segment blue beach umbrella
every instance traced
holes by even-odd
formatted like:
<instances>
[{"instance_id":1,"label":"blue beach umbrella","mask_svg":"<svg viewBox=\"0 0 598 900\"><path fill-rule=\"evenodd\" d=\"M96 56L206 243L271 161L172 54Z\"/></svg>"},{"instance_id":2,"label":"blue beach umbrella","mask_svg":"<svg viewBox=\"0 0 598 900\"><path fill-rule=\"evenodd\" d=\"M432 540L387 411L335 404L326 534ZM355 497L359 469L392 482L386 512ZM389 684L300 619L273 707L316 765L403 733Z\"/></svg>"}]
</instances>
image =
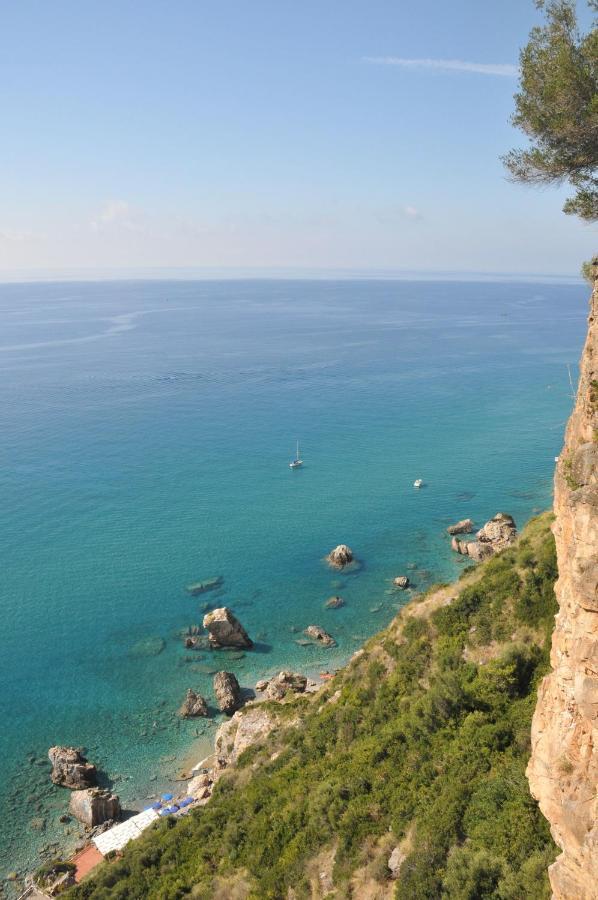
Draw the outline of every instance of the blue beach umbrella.
<instances>
[{"instance_id":1,"label":"blue beach umbrella","mask_svg":"<svg viewBox=\"0 0 598 900\"><path fill-rule=\"evenodd\" d=\"M160 801L156 801L149 807L148 808L150 809L157 810L161 809L162 805Z\"/></svg>"},{"instance_id":2,"label":"blue beach umbrella","mask_svg":"<svg viewBox=\"0 0 598 900\"><path fill-rule=\"evenodd\" d=\"M171 801L173 798L173 794L171 793L167 793L163 794L161 799L164 801Z\"/></svg>"}]
</instances>

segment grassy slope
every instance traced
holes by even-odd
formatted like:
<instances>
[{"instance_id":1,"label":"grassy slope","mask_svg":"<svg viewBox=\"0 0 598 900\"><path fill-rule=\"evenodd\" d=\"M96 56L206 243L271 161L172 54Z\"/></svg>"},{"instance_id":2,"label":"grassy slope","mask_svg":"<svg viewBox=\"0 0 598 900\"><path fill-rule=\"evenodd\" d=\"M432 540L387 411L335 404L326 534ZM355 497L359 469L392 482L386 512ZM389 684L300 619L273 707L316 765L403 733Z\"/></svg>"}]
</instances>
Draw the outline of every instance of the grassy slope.
<instances>
[{"instance_id":1,"label":"grassy slope","mask_svg":"<svg viewBox=\"0 0 598 900\"><path fill-rule=\"evenodd\" d=\"M530 794L524 773L529 751L529 732L538 681L547 669L549 637L556 608L553 589L557 566L547 514L531 522L517 546L466 575L458 584L432 591L405 609L388 628L367 643L362 653L316 696L276 707L282 724L264 743L248 749L236 769L221 779L209 806L178 822L164 821L129 847L122 860L102 867L95 876L71 892L73 898L256 898L319 897L325 894L318 871L329 870L339 897L453 898L457 900L492 897L507 900L551 897L545 869L556 855L546 824ZM400 844L407 855L395 887L385 866L390 849ZM284 718L301 710L301 727L285 727Z\"/></svg>"}]
</instances>

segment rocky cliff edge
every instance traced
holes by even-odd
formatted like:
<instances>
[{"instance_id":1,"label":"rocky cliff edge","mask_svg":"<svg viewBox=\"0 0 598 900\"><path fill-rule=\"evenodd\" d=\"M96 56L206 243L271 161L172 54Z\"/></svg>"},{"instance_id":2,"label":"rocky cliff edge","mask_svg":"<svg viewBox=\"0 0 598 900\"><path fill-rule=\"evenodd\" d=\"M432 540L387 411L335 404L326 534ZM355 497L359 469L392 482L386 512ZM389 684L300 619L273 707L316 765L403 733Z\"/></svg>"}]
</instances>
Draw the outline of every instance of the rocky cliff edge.
<instances>
[{"instance_id":1,"label":"rocky cliff edge","mask_svg":"<svg viewBox=\"0 0 598 900\"><path fill-rule=\"evenodd\" d=\"M593 261L594 286L591 300L588 333L580 365L580 377L575 407L567 427L564 447L558 461L555 478L555 522L553 529L556 541L559 575L555 589L559 607L552 640L551 659L552 671L541 684L532 725L532 754L527 771L531 789L550 825L553 837L563 851L549 870L554 899L559 900L596 900L598 896L598 729L597 725L598 703L598 258Z\"/></svg>"}]
</instances>

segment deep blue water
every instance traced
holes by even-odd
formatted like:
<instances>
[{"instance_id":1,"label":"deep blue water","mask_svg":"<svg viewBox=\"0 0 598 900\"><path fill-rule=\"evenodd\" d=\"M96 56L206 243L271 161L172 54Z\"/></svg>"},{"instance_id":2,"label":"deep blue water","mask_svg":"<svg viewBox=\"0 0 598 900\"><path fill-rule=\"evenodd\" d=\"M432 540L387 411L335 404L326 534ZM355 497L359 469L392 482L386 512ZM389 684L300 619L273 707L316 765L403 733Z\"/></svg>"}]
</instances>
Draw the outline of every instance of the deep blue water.
<instances>
[{"instance_id":1,"label":"deep blue water","mask_svg":"<svg viewBox=\"0 0 598 900\"><path fill-rule=\"evenodd\" d=\"M50 787L47 748L60 742L85 746L131 808L175 775L197 731L210 734L214 726L177 720L176 710L190 685L211 696L211 671L225 666L247 685L281 666L317 671L345 658L392 617L405 598L389 590L391 577L408 572L420 588L459 573L444 530L449 522L471 515L480 524L500 509L512 513L520 524L551 503L551 474L572 400L566 364L575 375L585 327L587 291L582 284L361 281L232 281L0 285L1 535L0 732L0 850L5 872L37 864L40 848L64 834L58 818L68 804L68 791ZM258 644L246 657L184 651L179 630L201 621L203 602L231 606ZM348 542L364 565L357 574L335 576L321 558L339 542ZM339 641L336 653L298 646L301 631L311 623L324 625ZM216 574L225 577L221 596L189 597L184 585ZM299 436L306 465L297 472L287 468ZM347 600L342 610L322 608L333 592ZM420 492L411 487L416 476L427 482Z\"/></svg>"}]
</instances>

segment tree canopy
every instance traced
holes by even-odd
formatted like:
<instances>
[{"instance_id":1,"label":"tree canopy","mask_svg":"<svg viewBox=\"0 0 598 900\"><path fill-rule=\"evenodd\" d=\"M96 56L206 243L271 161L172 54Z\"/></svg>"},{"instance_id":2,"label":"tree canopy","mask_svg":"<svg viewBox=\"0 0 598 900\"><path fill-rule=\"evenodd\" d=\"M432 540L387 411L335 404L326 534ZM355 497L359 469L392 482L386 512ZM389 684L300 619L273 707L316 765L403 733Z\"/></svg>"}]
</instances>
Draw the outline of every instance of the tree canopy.
<instances>
[{"instance_id":1,"label":"tree canopy","mask_svg":"<svg viewBox=\"0 0 598 900\"><path fill-rule=\"evenodd\" d=\"M575 214L587 221L598 221L598 20L594 18L588 31L584 34L580 29L574 0L536 0L536 5L545 10L545 23L531 30L527 45L521 50L519 91L515 96L516 110L511 121L530 138L530 147L510 151L503 159L514 181L533 184L555 184L568 183L576 190L563 206L566 213ZM588 0L589 8L598 12L598 0Z\"/></svg>"}]
</instances>

